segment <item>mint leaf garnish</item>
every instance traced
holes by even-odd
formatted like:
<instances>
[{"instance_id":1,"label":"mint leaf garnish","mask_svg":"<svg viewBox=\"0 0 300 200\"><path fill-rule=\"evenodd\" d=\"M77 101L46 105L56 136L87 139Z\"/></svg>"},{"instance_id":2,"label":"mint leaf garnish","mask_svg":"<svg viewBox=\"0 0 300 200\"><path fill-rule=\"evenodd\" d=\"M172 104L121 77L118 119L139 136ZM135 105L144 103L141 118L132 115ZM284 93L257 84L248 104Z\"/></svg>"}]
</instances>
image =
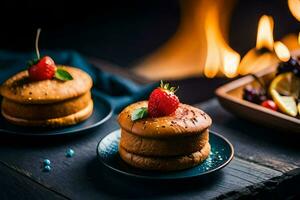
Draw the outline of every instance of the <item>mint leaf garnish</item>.
<instances>
[{"instance_id":1,"label":"mint leaf garnish","mask_svg":"<svg viewBox=\"0 0 300 200\"><path fill-rule=\"evenodd\" d=\"M55 78L59 80L64 81L73 80L73 78L70 73L65 70L61 68L57 68L56 72L55 73Z\"/></svg>"},{"instance_id":2,"label":"mint leaf garnish","mask_svg":"<svg viewBox=\"0 0 300 200\"><path fill-rule=\"evenodd\" d=\"M144 118L148 116L148 111L147 107L142 107L140 108L139 108L133 111L132 116L131 114L131 119L132 121L136 121L136 120Z\"/></svg>"}]
</instances>

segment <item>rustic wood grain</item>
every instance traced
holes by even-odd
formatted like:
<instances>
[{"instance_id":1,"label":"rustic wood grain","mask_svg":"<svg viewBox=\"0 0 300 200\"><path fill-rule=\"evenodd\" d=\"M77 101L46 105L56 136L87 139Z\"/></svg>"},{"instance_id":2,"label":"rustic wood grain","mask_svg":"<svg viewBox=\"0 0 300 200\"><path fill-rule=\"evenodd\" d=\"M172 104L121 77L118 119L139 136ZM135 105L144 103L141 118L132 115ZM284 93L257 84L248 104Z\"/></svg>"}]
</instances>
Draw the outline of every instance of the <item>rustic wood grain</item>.
<instances>
[{"instance_id":1,"label":"rustic wood grain","mask_svg":"<svg viewBox=\"0 0 300 200\"><path fill-rule=\"evenodd\" d=\"M188 199L198 198L209 199L231 191L235 190L282 175L281 172L249 162L239 158L235 158L232 163L218 173L199 179L191 180L183 182L151 182L140 180L131 179L117 174L103 167L96 158L96 147L99 140L108 133L118 128L115 116L101 127L86 135L53 139L9 137L0 136L0 161L32 180L71 199L99 199L122 198L156 198L167 199L171 198ZM43 158L49 158L52 162L52 171L49 173L42 172L40 165ZM70 147L75 150L75 155L72 159L64 157L65 150Z\"/></svg>"},{"instance_id":2,"label":"rustic wood grain","mask_svg":"<svg viewBox=\"0 0 300 200\"><path fill-rule=\"evenodd\" d=\"M228 193L220 195L215 199L231 199L229 200L236 199L272 199L276 200L283 199L300 199L300 193L299 189L300 181L300 168L298 168L286 173L282 176L272 178L266 181L248 186L239 190L234 190Z\"/></svg>"},{"instance_id":3,"label":"rustic wood grain","mask_svg":"<svg viewBox=\"0 0 300 200\"><path fill-rule=\"evenodd\" d=\"M216 197L229 191L235 190L232 188L241 188L260 182L265 179L266 180L272 177L281 175L281 173L277 171L268 169L268 168L247 162L237 158L233 160L231 164L218 173L208 176L196 179L183 181L164 181L160 182L154 181L144 181L132 179L127 179L125 177L112 173L104 169L94 180L103 179L108 187L108 192L115 195L119 198L132 198L155 199L208 199ZM249 171L254 171L253 175L249 175ZM234 175L236 174L242 175L241 177ZM119 188L117 194L115 188ZM100 183L97 187L101 188ZM243 175L247 175L244 179Z\"/></svg>"},{"instance_id":4,"label":"rustic wood grain","mask_svg":"<svg viewBox=\"0 0 300 200\"><path fill-rule=\"evenodd\" d=\"M36 182L31 180L6 166L0 162L0 196L2 200L19 199L17 200L29 199L34 200L51 199L55 199L59 200L66 199L68 199L61 195L48 189Z\"/></svg>"}]
</instances>

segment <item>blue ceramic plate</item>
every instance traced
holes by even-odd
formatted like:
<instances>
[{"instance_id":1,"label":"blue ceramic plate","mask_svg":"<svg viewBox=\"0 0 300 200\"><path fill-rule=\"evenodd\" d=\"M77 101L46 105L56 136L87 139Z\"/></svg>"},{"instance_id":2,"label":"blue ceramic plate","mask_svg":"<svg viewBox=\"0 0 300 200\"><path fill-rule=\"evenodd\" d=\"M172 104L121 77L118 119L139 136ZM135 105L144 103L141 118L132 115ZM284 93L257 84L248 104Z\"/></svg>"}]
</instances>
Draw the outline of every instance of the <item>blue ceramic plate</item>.
<instances>
[{"instance_id":1,"label":"blue ceramic plate","mask_svg":"<svg viewBox=\"0 0 300 200\"><path fill-rule=\"evenodd\" d=\"M118 151L118 146L120 139L120 130L116 130L103 138L99 143L97 149L98 157L103 164L109 168L119 173L134 177L140 178L153 179L183 179L196 177L211 173L221 169L227 165L232 159L234 154L234 150L232 144L228 140L221 136L211 131L209 140L211 145L211 153L209 157L201 164L195 167L184 170L172 172L161 172L140 170L130 166L123 161L120 157Z\"/></svg>"},{"instance_id":2,"label":"blue ceramic plate","mask_svg":"<svg viewBox=\"0 0 300 200\"><path fill-rule=\"evenodd\" d=\"M5 120L0 113L0 133L12 134L12 135L35 136L49 136L68 135L88 132L87 130L97 127L105 122L111 117L112 113L112 106L105 100L101 97L98 96L93 93L94 108L93 113L90 118L83 122L76 125L59 128L42 128L26 127L18 126L11 124Z\"/></svg>"}]
</instances>

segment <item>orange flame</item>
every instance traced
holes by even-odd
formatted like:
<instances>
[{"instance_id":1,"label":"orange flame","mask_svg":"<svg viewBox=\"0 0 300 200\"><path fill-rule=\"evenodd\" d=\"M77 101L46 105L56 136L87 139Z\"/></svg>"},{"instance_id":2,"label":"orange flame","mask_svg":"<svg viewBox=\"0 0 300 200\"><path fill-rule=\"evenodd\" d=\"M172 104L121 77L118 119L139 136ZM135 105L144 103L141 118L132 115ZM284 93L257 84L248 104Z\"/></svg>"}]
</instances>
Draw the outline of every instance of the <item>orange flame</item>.
<instances>
[{"instance_id":1,"label":"orange flame","mask_svg":"<svg viewBox=\"0 0 300 200\"><path fill-rule=\"evenodd\" d=\"M237 53L233 51L226 49L223 52L223 61L224 73L228 78L232 78L238 75L238 68L240 61L240 55Z\"/></svg>"},{"instance_id":2,"label":"orange flame","mask_svg":"<svg viewBox=\"0 0 300 200\"><path fill-rule=\"evenodd\" d=\"M298 0L288 0L288 6L293 16L299 21L300 21L300 1Z\"/></svg>"},{"instance_id":3,"label":"orange flame","mask_svg":"<svg viewBox=\"0 0 300 200\"><path fill-rule=\"evenodd\" d=\"M256 44L256 49L261 49L266 48L271 51L273 50L273 42L274 44L273 35L274 21L272 17L271 16L263 15L260 19L258 24L258 28Z\"/></svg>"},{"instance_id":4,"label":"orange flame","mask_svg":"<svg viewBox=\"0 0 300 200\"><path fill-rule=\"evenodd\" d=\"M238 70L241 75L245 75L251 73L255 73L275 63L276 63L277 60L273 53L273 47L274 43L273 38L273 34L274 22L272 17L271 16L263 15L260 19L258 25L257 37L256 44L256 48L254 48L248 51L248 52L243 58L241 62Z\"/></svg>"},{"instance_id":5,"label":"orange flame","mask_svg":"<svg viewBox=\"0 0 300 200\"><path fill-rule=\"evenodd\" d=\"M299 45L298 41L300 38L298 38L298 34L292 33L285 35L281 40L282 44L283 42L285 46L286 45L289 50L292 51L299 49L300 49L300 43Z\"/></svg>"},{"instance_id":6,"label":"orange flame","mask_svg":"<svg viewBox=\"0 0 300 200\"><path fill-rule=\"evenodd\" d=\"M279 41L275 42L274 47L274 49L276 54L279 59L280 60L284 62L287 62L290 58L291 56L289 50L282 42Z\"/></svg>"},{"instance_id":7,"label":"orange flame","mask_svg":"<svg viewBox=\"0 0 300 200\"><path fill-rule=\"evenodd\" d=\"M185 0L180 2L182 9L181 22L175 35L161 47L138 63L135 67L134 72L144 77L152 80L169 79L179 79L189 77L198 77L204 74L207 77L223 76L223 74L228 77L233 77L237 75L237 70L240 59L240 55L230 47L227 42L228 27L232 10L235 4L236 0L215 0L211 1L205 0Z\"/></svg>"},{"instance_id":8,"label":"orange flame","mask_svg":"<svg viewBox=\"0 0 300 200\"><path fill-rule=\"evenodd\" d=\"M206 76L210 78L214 77L218 72L221 66L220 67L221 60L221 56L219 51L218 48L220 41L220 30L218 30L219 25L217 20L219 16L218 17L218 12L216 12L216 6L212 5L211 5L208 12L207 13L204 26L205 26L205 32L207 48L207 52L204 70L205 77Z\"/></svg>"},{"instance_id":9,"label":"orange flame","mask_svg":"<svg viewBox=\"0 0 300 200\"><path fill-rule=\"evenodd\" d=\"M240 55L231 48L229 46L226 42L222 34L219 18L220 18L219 14L219 10L217 8L216 4L211 4L208 8L206 17L205 22L205 31L207 50L207 54L204 69L204 75L209 78L213 78L215 76L220 72L223 72L225 76L229 77L233 77L237 75L237 71L240 60Z\"/></svg>"}]
</instances>

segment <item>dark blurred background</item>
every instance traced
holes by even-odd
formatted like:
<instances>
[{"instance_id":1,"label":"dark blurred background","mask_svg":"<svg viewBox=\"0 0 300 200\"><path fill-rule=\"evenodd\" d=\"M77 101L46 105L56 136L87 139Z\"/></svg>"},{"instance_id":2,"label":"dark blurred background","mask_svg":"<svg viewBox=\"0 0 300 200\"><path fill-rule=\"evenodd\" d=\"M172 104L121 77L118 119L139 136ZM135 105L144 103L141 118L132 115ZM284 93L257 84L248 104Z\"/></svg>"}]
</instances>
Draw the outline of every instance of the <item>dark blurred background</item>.
<instances>
[{"instance_id":1,"label":"dark blurred background","mask_svg":"<svg viewBox=\"0 0 300 200\"><path fill-rule=\"evenodd\" d=\"M41 49L50 49L54 50L67 49L74 49L83 54L103 59L116 64L120 66L129 67L138 59L153 51L167 40L176 30L180 20L180 6L178 0L135 0L119 1L115 0L105 1L100 0L95 2L91 0L77 1L63 1L65 0L44 1L22 0L24 1L10 0L1 1L0 12L0 49L16 51L29 51L34 50L34 41L36 30L39 26L43 29L40 41L40 45ZM232 16L229 42L233 49L234 49L243 55L248 50L255 46L257 27L257 23L261 15L266 14L273 16L275 22L274 35L274 39L279 39L288 33L292 32L297 33L300 29L299 23L293 17L289 11L287 1L283 0L239 0L237 3Z\"/></svg>"}]
</instances>

